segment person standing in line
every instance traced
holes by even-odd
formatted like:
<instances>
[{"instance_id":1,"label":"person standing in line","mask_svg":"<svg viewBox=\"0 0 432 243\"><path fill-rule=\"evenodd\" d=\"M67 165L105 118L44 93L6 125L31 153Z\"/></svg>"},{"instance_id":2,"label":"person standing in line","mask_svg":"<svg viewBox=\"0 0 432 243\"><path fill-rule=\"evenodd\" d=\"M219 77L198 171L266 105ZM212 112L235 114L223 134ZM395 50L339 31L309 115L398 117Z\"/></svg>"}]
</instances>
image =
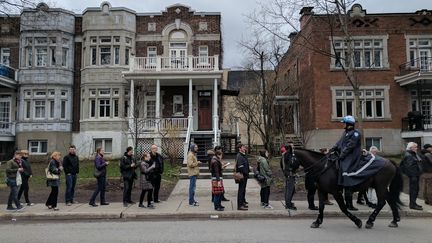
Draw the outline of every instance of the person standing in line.
<instances>
[{"instance_id":1,"label":"person standing in line","mask_svg":"<svg viewBox=\"0 0 432 243\"><path fill-rule=\"evenodd\" d=\"M248 210L248 204L245 197L246 193L247 182L249 175L250 170L249 166L249 162L246 153L247 149L246 146L240 143L238 146L238 151L239 151L236 157L236 162L235 171L240 173L243 175L243 179L240 180L238 184L237 209L240 210L244 211Z\"/></svg>"},{"instance_id":2,"label":"person standing in line","mask_svg":"<svg viewBox=\"0 0 432 243\"><path fill-rule=\"evenodd\" d=\"M18 200L20 200L23 193L24 193L25 203L26 201L27 206L32 206L35 204L30 202L29 197L29 180L32 176L32 170L31 165L28 159L29 154L28 150L21 150L22 158L21 157L23 171L21 173L22 183L19 190L18 195Z\"/></svg>"},{"instance_id":3,"label":"person standing in line","mask_svg":"<svg viewBox=\"0 0 432 243\"><path fill-rule=\"evenodd\" d=\"M423 162L423 172L426 173L431 173L432 171L432 145L430 144L426 144L423 146L423 150L421 152L424 157Z\"/></svg>"},{"instance_id":4,"label":"person standing in line","mask_svg":"<svg viewBox=\"0 0 432 243\"><path fill-rule=\"evenodd\" d=\"M109 162L104 160L104 151L100 146L96 151L96 155L94 163L95 167L95 171L94 176L96 177L97 181L97 187L96 189L92 195L90 200L89 205L94 207L99 206L95 203L97 195L100 193L100 205L102 206L109 205L109 204L106 200L105 196L106 186L106 169L109 164Z\"/></svg>"},{"instance_id":5,"label":"person standing in line","mask_svg":"<svg viewBox=\"0 0 432 243\"><path fill-rule=\"evenodd\" d=\"M214 209L217 211L224 211L225 208L221 203L224 190L223 181L223 170L226 166L222 163L221 159L223 154L221 150L215 150L215 154L212 159L210 163L210 170L212 178L212 194L215 196L213 197Z\"/></svg>"},{"instance_id":6,"label":"person standing in line","mask_svg":"<svg viewBox=\"0 0 432 243\"><path fill-rule=\"evenodd\" d=\"M289 141L287 146L285 148L286 152L283 154L280 165L285 177L285 208L287 209L294 210L298 210L292 201L292 200L295 193L296 173L297 169L299 168L299 164L297 160L293 151L294 151L294 146L293 142Z\"/></svg>"},{"instance_id":7,"label":"person standing in line","mask_svg":"<svg viewBox=\"0 0 432 243\"><path fill-rule=\"evenodd\" d=\"M419 191L419 178L422 173L422 167L421 165L422 161L420 156L417 152L418 148L417 144L413 142L409 142L407 145L405 154L400 166L403 173L408 176L409 180L409 208L416 210L423 210L423 207L417 204L416 201Z\"/></svg>"},{"instance_id":8,"label":"person standing in line","mask_svg":"<svg viewBox=\"0 0 432 243\"><path fill-rule=\"evenodd\" d=\"M197 177L199 176L199 166L200 162L197 160L197 156L196 155L198 151L198 147L195 143L191 143L188 154L187 155L187 167L188 175L190 180L189 189L189 206L199 206L199 204L195 199L195 194Z\"/></svg>"},{"instance_id":9,"label":"person standing in line","mask_svg":"<svg viewBox=\"0 0 432 243\"><path fill-rule=\"evenodd\" d=\"M60 175L63 170L63 168L60 161L61 157L61 153L57 151L54 151L51 156L51 158L50 162L48 166L48 170L51 174L55 175L59 175L57 179L47 179L47 186L51 186L51 192L46 202L46 207L47 205L48 209L53 209L54 211L58 211L59 209L57 206L58 197L58 193L60 184Z\"/></svg>"},{"instance_id":10,"label":"person standing in line","mask_svg":"<svg viewBox=\"0 0 432 243\"><path fill-rule=\"evenodd\" d=\"M149 164L150 158L150 154L146 151L143 156L143 161L140 162L140 173L141 171L140 177L141 193L140 197L139 206L141 208L145 208L144 204L143 203L146 192L147 194L147 208L152 209L156 208L152 202L153 186L151 183L150 176L150 175L155 168L155 164L154 163L151 167Z\"/></svg>"},{"instance_id":11,"label":"person standing in line","mask_svg":"<svg viewBox=\"0 0 432 243\"><path fill-rule=\"evenodd\" d=\"M76 154L76 148L73 144L69 148L69 153L63 159L63 164L66 181L65 202L67 206L71 206L73 204L78 202L74 200L75 194L75 188L77 180L77 176L79 173L79 159L77 155Z\"/></svg>"},{"instance_id":12,"label":"person standing in line","mask_svg":"<svg viewBox=\"0 0 432 243\"><path fill-rule=\"evenodd\" d=\"M163 158L158 152L158 146L154 143L151 147L151 155L150 166L152 166L155 162L155 168L153 172L152 173L153 175L152 180L152 184L154 188L153 191L153 198L155 203L160 203L159 196L159 192L161 184L162 176L164 169L164 163Z\"/></svg>"},{"instance_id":13,"label":"person standing in line","mask_svg":"<svg viewBox=\"0 0 432 243\"><path fill-rule=\"evenodd\" d=\"M258 158L258 162L259 174L260 174L265 177L265 181L261 182L260 184L261 188L260 192L261 202L261 206L265 209L273 209L273 207L269 204L270 188L271 185L273 181L272 174L268 160L268 151L266 150L263 150L259 151L260 156Z\"/></svg>"},{"instance_id":14,"label":"person standing in line","mask_svg":"<svg viewBox=\"0 0 432 243\"><path fill-rule=\"evenodd\" d=\"M133 148L129 146L124 154L124 155L120 161L120 169L123 179L124 186L123 187L123 206L128 208L128 204L134 204L134 203L131 199L132 190L133 186L134 179L138 178L137 177L135 170L136 169L136 165L135 161L133 157Z\"/></svg>"},{"instance_id":15,"label":"person standing in line","mask_svg":"<svg viewBox=\"0 0 432 243\"><path fill-rule=\"evenodd\" d=\"M18 172L22 173L24 170L21 165L21 158L22 156L20 151L15 151L13 159L7 161L6 168L5 173L6 171L6 183L9 188L10 186L10 193L8 199L7 205L7 209L8 211L21 210L25 207L21 205L21 204L18 199L18 195L17 174ZM13 207L12 203L15 203L16 208Z\"/></svg>"}]
</instances>

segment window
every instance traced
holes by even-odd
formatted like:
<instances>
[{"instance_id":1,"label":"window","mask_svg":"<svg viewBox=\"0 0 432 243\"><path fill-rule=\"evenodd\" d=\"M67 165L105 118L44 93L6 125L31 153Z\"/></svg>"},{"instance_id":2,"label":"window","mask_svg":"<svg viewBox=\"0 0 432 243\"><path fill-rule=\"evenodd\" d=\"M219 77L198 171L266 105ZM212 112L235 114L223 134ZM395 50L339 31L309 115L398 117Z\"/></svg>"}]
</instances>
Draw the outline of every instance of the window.
<instances>
[{"instance_id":1,"label":"window","mask_svg":"<svg viewBox=\"0 0 432 243\"><path fill-rule=\"evenodd\" d=\"M10 122L11 110L11 102L10 98L0 98L0 129L8 129L10 125L9 122Z\"/></svg>"},{"instance_id":2,"label":"window","mask_svg":"<svg viewBox=\"0 0 432 243\"><path fill-rule=\"evenodd\" d=\"M99 90L99 95L102 96L110 96L111 92L110 89L101 89L103 90Z\"/></svg>"},{"instance_id":3,"label":"window","mask_svg":"<svg viewBox=\"0 0 432 243\"><path fill-rule=\"evenodd\" d=\"M125 65L129 65L130 50L131 49L127 48L125 50Z\"/></svg>"},{"instance_id":4,"label":"window","mask_svg":"<svg viewBox=\"0 0 432 243\"><path fill-rule=\"evenodd\" d=\"M371 146L375 146L379 149L378 150L382 151L381 146L381 142L382 138L380 137L368 137L370 138L366 138L366 149L369 150Z\"/></svg>"},{"instance_id":5,"label":"window","mask_svg":"<svg viewBox=\"0 0 432 243\"><path fill-rule=\"evenodd\" d=\"M35 100L34 103L35 107L34 105L35 115L35 119L41 119L45 118L46 111L45 110L45 100Z\"/></svg>"},{"instance_id":6,"label":"window","mask_svg":"<svg viewBox=\"0 0 432 243\"><path fill-rule=\"evenodd\" d=\"M25 101L25 119L30 119L31 115L31 101L27 101L29 100Z\"/></svg>"},{"instance_id":7,"label":"window","mask_svg":"<svg viewBox=\"0 0 432 243\"><path fill-rule=\"evenodd\" d=\"M120 37L118 36L114 36L114 42L116 43L120 43Z\"/></svg>"},{"instance_id":8,"label":"window","mask_svg":"<svg viewBox=\"0 0 432 243\"><path fill-rule=\"evenodd\" d=\"M96 101L95 99L91 99L90 102L90 118L94 118L96 115Z\"/></svg>"},{"instance_id":9,"label":"window","mask_svg":"<svg viewBox=\"0 0 432 243\"><path fill-rule=\"evenodd\" d=\"M114 99L113 102L114 102L113 113L113 117L118 117L119 115L119 101L118 99Z\"/></svg>"},{"instance_id":10,"label":"window","mask_svg":"<svg viewBox=\"0 0 432 243\"><path fill-rule=\"evenodd\" d=\"M127 37L125 37L125 43L130 45L132 40L131 38Z\"/></svg>"},{"instance_id":11,"label":"window","mask_svg":"<svg viewBox=\"0 0 432 243\"><path fill-rule=\"evenodd\" d=\"M96 47L91 47L91 65L95 65L97 64L96 62L97 58Z\"/></svg>"},{"instance_id":12,"label":"window","mask_svg":"<svg viewBox=\"0 0 432 243\"><path fill-rule=\"evenodd\" d=\"M101 47L100 50L100 61L101 65L110 65L111 63L111 48L109 47Z\"/></svg>"},{"instance_id":13,"label":"window","mask_svg":"<svg viewBox=\"0 0 432 243\"><path fill-rule=\"evenodd\" d=\"M199 46L199 63L202 64L207 64L208 62L208 46Z\"/></svg>"},{"instance_id":14,"label":"window","mask_svg":"<svg viewBox=\"0 0 432 243\"><path fill-rule=\"evenodd\" d=\"M100 37L100 43L104 44L109 43L111 43L111 37Z\"/></svg>"},{"instance_id":15,"label":"window","mask_svg":"<svg viewBox=\"0 0 432 243\"><path fill-rule=\"evenodd\" d=\"M66 119L66 105L67 101L66 100L62 100L61 103L61 114L60 118L62 119Z\"/></svg>"},{"instance_id":16,"label":"window","mask_svg":"<svg viewBox=\"0 0 432 243\"><path fill-rule=\"evenodd\" d=\"M146 118L155 118L156 116L156 102L153 98L152 100L147 100L146 103Z\"/></svg>"},{"instance_id":17,"label":"window","mask_svg":"<svg viewBox=\"0 0 432 243\"><path fill-rule=\"evenodd\" d=\"M33 48L31 47L26 47L25 50L26 48L26 53L27 65L28 67L32 67L33 61Z\"/></svg>"},{"instance_id":18,"label":"window","mask_svg":"<svg viewBox=\"0 0 432 243\"><path fill-rule=\"evenodd\" d=\"M110 99L99 99L99 117L103 118L108 117L110 117L110 111L111 107L110 103Z\"/></svg>"},{"instance_id":19,"label":"window","mask_svg":"<svg viewBox=\"0 0 432 243\"><path fill-rule=\"evenodd\" d=\"M0 51L0 56L1 54L0 60L0 64L2 64L6 66L10 66L10 49L8 48L1 48Z\"/></svg>"},{"instance_id":20,"label":"window","mask_svg":"<svg viewBox=\"0 0 432 243\"><path fill-rule=\"evenodd\" d=\"M383 68L384 66L383 60L384 56L384 42L386 41L384 38L380 39L361 39L361 37L356 37L352 43L351 42L353 50L351 57L348 56L347 50L347 43L343 40L339 39L335 40L332 46L332 52L334 52L334 56L331 64L333 68L340 68L343 64L348 67L350 58L353 63L354 68Z\"/></svg>"},{"instance_id":21,"label":"window","mask_svg":"<svg viewBox=\"0 0 432 243\"><path fill-rule=\"evenodd\" d=\"M157 48L155 47L148 47L148 51L147 53L148 59L148 63L152 66L156 65Z\"/></svg>"},{"instance_id":22,"label":"window","mask_svg":"<svg viewBox=\"0 0 432 243\"><path fill-rule=\"evenodd\" d=\"M51 119L54 118L55 104L54 100L50 100L48 101L49 105L49 117L47 117Z\"/></svg>"},{"instance_id":23,"label":"window","mask_svg":"<svg viewBox=\"0 0 432 243\"><path fill-rule=\"evenodd\" d=\"M112 139L94 139L94 152L96 152L97 148L101 148L104 149L105 153L112 153Z\"/></svg>"},{"instance_id":24,"label":"window","mask_svg":"<svg viewBox=\"0 0 432 243\"><path fill-rule=\"evenodd\" d=\"M41 67L45 67L47 64L47 48L45 47L38 47L40 48L36 48L36 66Z\"/></svg>"},{"instance_id":25,"label":"window","mask_svg":"<svg viewBox=\"0 0 432 243\"><path fill-rule=\"evenodd\" d=\"M39 38L35 38L35 44L40 45L45 45L49 42L47 42L47 38L41 37L37 37Z\"/></svg>"},{"instance_id":26,"label":"window","mask_svg":"<svg viewBox=\"0 0 432 243\"><path fill-rule=\"evenodd\" d=\"M56 62L56 52L55 47L50 47L50 53L51 59L50 57L51 61L51 66L55 66Z\"/></svg>"},{"instance_id":27,"label":"window","mask_svg":"<svg viewBox=\"0 0 432 243\"><path fill-rule=\"evenodd\" d=\"M174 95L173 98L173 115L179 116L178 115L184 116L183 115L183 96L181 95Z\"/></svg>"},{"instance_id":28,"label":"window","mask_svg":"<svg viewBox=\"0 0 432 243\"><path fill-rule=\"evenodd\" d=\"M422 36L410 36L407 44L409 48L409 53L408 60L411 68L418 68L422 70L429 71L432 69L432 38L426 38Z\"/></svg>"},{"instance_id":29,"label":"window","mask_svg":"<svg viewBox=\"0 0 432 243\"><path fill-rule=\"evenodd\" d=\"M68 48L63 48L62 51L62 66L65 67L67 66Z\"/></svg>"},{"instance_id":30,"label":"window","mask_svg":"<svg viewBox=\"0 0 432 243\"><path fill-rule=\"evenodd\" d=\"M118 65L120 62L120 47L115 47L114 50L114 64Z\"/></svg>"},{"instance_id":31,"label":"window","mask_svg":"<svg viewBox=\"0 0 432 243\"><path fill-rule=\"evenodd\" d=\"M376 119L389 118L390 114L387 114L389 109L388 104L385 103L386 98L385 93L388 93L388 88L383 86L383 88L362 88L360 91L360 99L362 111L363 118L368 119ZM333 93L333 99L334 105L332 119L340 119L347 115L355 115L355 110L354 93L350 87L341 87L336 88L332 87Z\"/></svg>"},{"instance_id":32,"label":"window","mask_svg":"<svg viewBox=\"0 0 432 243\"><path fill-rule=\"evenodd\" d=\"M43 154L47 153L48 149L47 148L47 140L29 140L28 143L28 149L31 154Z\"/></svg>"}]
</instances>

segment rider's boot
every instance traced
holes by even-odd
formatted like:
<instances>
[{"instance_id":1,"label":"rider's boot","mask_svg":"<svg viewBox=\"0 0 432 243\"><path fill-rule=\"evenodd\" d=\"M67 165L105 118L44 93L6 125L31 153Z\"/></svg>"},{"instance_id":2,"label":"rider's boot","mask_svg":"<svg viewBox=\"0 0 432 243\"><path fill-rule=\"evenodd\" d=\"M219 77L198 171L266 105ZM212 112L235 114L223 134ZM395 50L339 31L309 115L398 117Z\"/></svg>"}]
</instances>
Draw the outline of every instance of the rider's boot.
<instances>
[{"instance_id":1,"label":"rider's boot","mask_svg":"<svg viewBox=\"0 0 432 243\"><path fill-rule=\"evenodd\" d=\"M358 209L353 206L352 197L352 192L350 188L345 188L344 197L345 195L345 202L348 210L353 211L358 211Z\"/></svg>"}]
</instances>

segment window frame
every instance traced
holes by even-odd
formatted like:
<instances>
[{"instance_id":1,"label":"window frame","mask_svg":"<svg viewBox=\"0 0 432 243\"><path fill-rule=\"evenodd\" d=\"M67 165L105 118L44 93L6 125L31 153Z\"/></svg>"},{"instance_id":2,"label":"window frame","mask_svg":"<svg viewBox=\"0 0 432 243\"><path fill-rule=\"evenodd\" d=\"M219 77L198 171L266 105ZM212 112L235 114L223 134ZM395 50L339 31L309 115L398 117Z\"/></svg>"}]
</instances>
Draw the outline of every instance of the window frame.
<instances>
[{"instance_id":1,"label":"window frame","mask_svg":"<svg viewBox=\"0 0 432 243\"><path fill-rule=\"evenodd\" d=\"M98 141L100 141L101 145L100 147L103 149L106 154L110 154L112 153L113 143L113 139L111 138L94 138L93 141L93 152L96 153L96 149L100 146L96 146ZM109 141L111 142L111 151L108 151L106 148L106 142Z\"/></svg>"},{"instance_id":2,"label":"window frame","mask_svg":"<svg viewBox=\"0 0 432 243\"><path fill-rule=\"evenodd\" d=\"M48 153L48 140L28 140L28 144L27 142L29 154L34 155L44 155ZM43 147L42 143L46 143L45 150L46 148L46 151L42 151ZM37 152L33 152L33 148L35 148L36 147ZM32 143L37 143L37 145L36 146L30 144Z\"/></svg>"}]
</instances>

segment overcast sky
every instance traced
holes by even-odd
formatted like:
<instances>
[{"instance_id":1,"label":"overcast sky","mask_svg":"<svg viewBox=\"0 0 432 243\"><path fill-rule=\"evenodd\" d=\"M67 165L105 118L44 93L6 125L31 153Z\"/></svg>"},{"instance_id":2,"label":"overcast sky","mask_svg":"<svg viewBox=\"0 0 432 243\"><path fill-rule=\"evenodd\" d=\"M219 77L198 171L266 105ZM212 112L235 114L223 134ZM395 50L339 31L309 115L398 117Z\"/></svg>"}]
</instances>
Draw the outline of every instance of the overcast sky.
<instances>
[{"instance_id":1,"label":"overcast sky","mask_svg":"<svg viewBox=\"0 0 432 243\"><path fill-rule=\"evenodd\" d=\"M126 7L139 12L159 12L163 10L168 6L177 3L181 3L190 6L193 10L211 12L221 12L222 18L223 44L224 50L224 67L236 69L241 65L242 55L238 43L247 33L247 25L245 16L257 8L257 0L110 0L112 7ZM432 0L358 0L357 3L360 3L363 7L369 13L402 12L414 12L420 9L427 9L432 10ZM76 13L81 13L86 7L96 7L100 6L101 0L48 0L47 3L54 2L57 7L61 7L72 11ZM267 1L262 0L260 2Z\"/></svg>"}]
</instances>

